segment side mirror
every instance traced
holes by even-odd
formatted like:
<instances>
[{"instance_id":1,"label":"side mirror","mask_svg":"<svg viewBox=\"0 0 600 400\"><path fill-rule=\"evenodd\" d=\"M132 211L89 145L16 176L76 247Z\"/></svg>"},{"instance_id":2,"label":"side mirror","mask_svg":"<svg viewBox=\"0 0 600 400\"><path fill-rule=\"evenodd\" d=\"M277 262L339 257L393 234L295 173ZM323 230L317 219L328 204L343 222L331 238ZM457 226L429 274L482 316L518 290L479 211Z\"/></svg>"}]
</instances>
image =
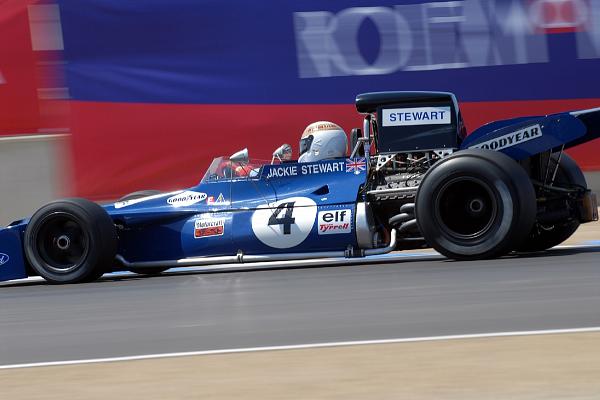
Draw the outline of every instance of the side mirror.
<instances>
[{"instance_id":1,"label":"side mirror","mask_svg":"<svg viewBox=\"0 0 600 400\"><path fill-rule=\"evenodd\" d=\"M354 158L355 156L364 157L364 146L362 146L361 140L362 136L362 132L360 128L354 128L351 132L350 139L351 147L352 151L350 157Z\"/></svg>"},{"instance_id":2,"label":"side mirror","mask_svg":"<svg viewBox=\"0 0 600 400\"><path fill-rule=\"evenodd\" d=\"M292 156L292 149L291 145L287 144L283 144L273 152L272 159L272 163L271 161L272 164L276 158L280 161L287 161L291 160Z\"/></svg>"},{"instance_id":3,"label":"side mirror","mask_svg":"<svg viewBox=\"0 0 600 400\"><path fill-rule=\"evenodd\" d=\"M244 149L239 151L231 155L229 159L233 162L238 163L248 163L249 159L248 149L246 148Z\"/></svg>"}]
</instances>

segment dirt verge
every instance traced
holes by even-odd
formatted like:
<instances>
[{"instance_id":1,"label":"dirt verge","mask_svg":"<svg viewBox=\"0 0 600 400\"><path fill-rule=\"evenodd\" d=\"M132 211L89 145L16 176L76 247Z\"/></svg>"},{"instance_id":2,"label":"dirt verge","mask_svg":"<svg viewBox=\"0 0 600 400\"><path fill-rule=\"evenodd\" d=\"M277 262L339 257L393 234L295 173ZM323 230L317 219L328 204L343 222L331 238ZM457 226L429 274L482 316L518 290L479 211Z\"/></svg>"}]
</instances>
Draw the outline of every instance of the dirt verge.
<instances>
[{"instance_id":1,"label":"dirt verge","mask_svg":"<svg viewBox=\"0 0 600 400\"><path fill-rule=\"evenodd\" d=\"M102 399L119 398L152 400L157 399L369 399L447 399L451 400L512 399L600 399L600 333L550 335L473 339L314 349L216 355L96 364L32 368L0 371L2 399Z\"/></svg>"}]
</instances>

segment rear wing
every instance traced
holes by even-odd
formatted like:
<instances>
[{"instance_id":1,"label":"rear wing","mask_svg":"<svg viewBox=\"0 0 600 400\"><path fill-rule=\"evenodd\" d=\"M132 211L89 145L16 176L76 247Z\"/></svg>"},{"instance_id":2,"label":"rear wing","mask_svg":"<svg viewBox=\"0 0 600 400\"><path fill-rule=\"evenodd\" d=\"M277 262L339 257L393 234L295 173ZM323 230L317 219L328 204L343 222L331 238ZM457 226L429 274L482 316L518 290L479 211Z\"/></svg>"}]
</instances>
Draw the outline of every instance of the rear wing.
<instances>
[{"instance_id":1,"label":"rear wing","mask_svg":"<svg viewBox=\"0 0 600 400\"><path fill-rule=\"evenodd\" d=\"M485 125L476 130L467 137L460 146L461 149L474 148L480 148L500 151L517 160L523 159L553 149L569 148L595 139L600 137L600 108L583 110L540 116L523 117L495 122Z\"/></svg>"},{"instance_id":2,"label":"rear wing","mask_svg":"<svg viewBox=\"0 0 600 400\"><path fill-rule=\"evenodd\" d=\"M577 118L584 124L586 128L586 132L583 137L570 143L567 148L575 146L595 139L600 137L600 107L591 109L575 111L569 113L573 116Z\"/></svg>"}]
</instances>

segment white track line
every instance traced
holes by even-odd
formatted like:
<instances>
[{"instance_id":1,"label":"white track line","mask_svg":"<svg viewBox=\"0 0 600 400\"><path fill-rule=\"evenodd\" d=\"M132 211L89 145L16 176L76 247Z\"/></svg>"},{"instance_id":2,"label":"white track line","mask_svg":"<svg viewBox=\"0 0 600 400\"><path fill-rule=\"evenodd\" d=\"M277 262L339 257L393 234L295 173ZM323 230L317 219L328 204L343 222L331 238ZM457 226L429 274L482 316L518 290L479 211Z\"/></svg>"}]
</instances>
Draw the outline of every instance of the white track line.
<instances>
[{"instance_id":1,"label":"white track line","mask_svg":"<svg viewBox=\"0 0 600 400\"><path fill-rule=\"evenodd\" d=\"M526 336L557 334L579 333L600 332L600 327L589 327L585 328L557 329L545 330L484 333L455 335L424 337L371 340L336 342L260 347L197 351L127 356L104 358L58 361L4 365L0 365L0 370L55 366L60 366L130 361L156 359L194 356L260 352L271 351L325 348L364 345L389 344L467 339L473 339L503 337Z\"/></svg>"}]
</instances>

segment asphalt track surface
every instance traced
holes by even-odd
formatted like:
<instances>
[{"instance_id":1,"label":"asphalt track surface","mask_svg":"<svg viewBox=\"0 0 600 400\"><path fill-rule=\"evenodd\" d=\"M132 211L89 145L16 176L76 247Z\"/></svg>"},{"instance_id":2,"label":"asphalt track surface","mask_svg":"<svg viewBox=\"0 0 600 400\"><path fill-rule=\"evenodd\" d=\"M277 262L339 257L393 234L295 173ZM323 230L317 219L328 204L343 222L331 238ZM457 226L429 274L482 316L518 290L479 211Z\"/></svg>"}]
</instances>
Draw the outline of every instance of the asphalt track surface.
<instances>
[{"instance_id":1,"label":"asphalt track surface","mask_svg":"<svg viewBox=\"0 0 600 400\"><path fill-rule=\"evenodd\" d=\"M495 332L576 328L600 326L600 246L554 250L534 255L465 263L450 261L438 256L407 257L405 261L365 265L210 273L177 273L159 277L106 277L98 282L78 285L54 286L39 281L0 285L0 365L178 352L345 341L417 337Z\"/></svg>"}]
</instances>

